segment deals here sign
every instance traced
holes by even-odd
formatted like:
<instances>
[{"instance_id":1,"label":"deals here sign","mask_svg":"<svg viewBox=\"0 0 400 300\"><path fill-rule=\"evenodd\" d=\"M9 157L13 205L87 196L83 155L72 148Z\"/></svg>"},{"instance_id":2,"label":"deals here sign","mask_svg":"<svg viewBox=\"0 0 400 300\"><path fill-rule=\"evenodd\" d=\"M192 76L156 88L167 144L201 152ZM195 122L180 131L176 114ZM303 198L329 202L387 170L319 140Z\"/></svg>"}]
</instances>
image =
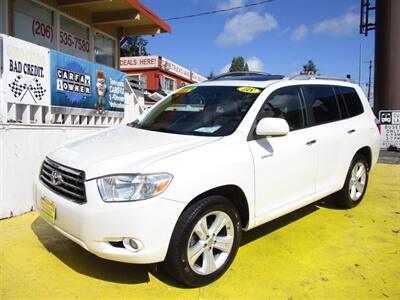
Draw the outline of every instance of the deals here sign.
<instances>
[{"instance_id":1,"label":"deals here sign","mask_svg":"<svg viewBox=\"0 0 400 300\"><path fill-rule=\"evenodd\" d=\"M52 99L51 104L55 106L72 107L90 109L94 109L99 112L108 111L124 111L124 105L125 101L124 94L124 83L126 74L117 70L98 64L52 50L50 54L51 58L51 83Z\"/></svg>"},{"instance_id":2,"label":"deals here sign","mask_svg":"<svg viewBox=\"0 0 400 300\"><path fill-rule=\"evenodd\" d=\"M49 49L5 35L0 35L3 42L3 71L2 78L4 82L4 89L7 102L12 103L47 106L50 105L50 66Z\"/></svg>"}]
</instances>

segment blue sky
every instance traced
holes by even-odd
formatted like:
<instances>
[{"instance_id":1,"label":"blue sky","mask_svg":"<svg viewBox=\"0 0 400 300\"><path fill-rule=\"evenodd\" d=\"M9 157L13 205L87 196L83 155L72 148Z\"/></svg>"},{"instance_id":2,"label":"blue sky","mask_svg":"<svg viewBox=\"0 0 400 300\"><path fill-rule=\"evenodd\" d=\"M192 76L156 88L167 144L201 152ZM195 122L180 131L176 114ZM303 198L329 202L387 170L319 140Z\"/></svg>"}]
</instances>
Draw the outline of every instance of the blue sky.
<instances>
[{"instance_id":1,"label":"blue sky","mask_svg":"<svg viewBox=\"0 0 400 300\"><path fill-rule=\"evenodd\" d=\"M195 18L167 22L172 26L172 33L163 34L153 37L147 36L148 50L151 54L164 56L187 68L194 70L205 76L212 71L217 74L229 65L233 57L241 55L248 61L251 69L286 75L297 74L310 58L314 61L320 74L343 77L349 73L358 83L359 49L361 44L363 51L363 57L361 82L365 83L368 79L368 67L366 61L374 58L374 33L370 32L368 37L359 34L359 0L273 0L275 1L254 7ZM142 2L164 19L257 2L258 0L142 0Z\"/></svg>"}]
</instances>

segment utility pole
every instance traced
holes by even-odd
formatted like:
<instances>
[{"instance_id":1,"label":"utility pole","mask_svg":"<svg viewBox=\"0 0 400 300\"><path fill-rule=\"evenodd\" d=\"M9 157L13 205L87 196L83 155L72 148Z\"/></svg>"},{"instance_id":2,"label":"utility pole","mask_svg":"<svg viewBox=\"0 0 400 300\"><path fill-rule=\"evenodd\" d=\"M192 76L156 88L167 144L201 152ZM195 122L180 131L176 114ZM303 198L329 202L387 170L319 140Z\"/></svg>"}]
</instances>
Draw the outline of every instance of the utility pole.
<instances>
[{"instance_id":1,"label":"utility pole","mask_svg":"<svg viewBox=\"0 0 400 300\"><path fill-rule=\"evenodd\" d=\"M358 83L360 86L361 82L362 66L362 46L360 43L359 56L359 74L358 79L359 77Z\"/></svg>"},{"instance_id":2,"label":"utility pole","mask_svg":"<svg viewBox=\"0 0 400 300\"><path fill-rule=\"evenodd\" d=\"M369 103L370 101L371 85L371 81L372 65L372 60L371 60L367 63L369 63L369 73L368 88L368 93L367 95Z\"/></svg>"},{"instance_id":3,"label":"utility pole","mask_svg":"<svg viewBox=\"0 0 400 300\"><path fill-rule=\"evenodd\" d=\"M375 104L374 111L377 112L380 110L400 110L400 90L399 86L400 78L400 49L400 17L400 1L396 0L376 0L376 14L375 21L376 25L375 38L375 55L374 53L375 63L374 69L375 77L375 83L374 94Z\"/></svg>"}]
</instances>

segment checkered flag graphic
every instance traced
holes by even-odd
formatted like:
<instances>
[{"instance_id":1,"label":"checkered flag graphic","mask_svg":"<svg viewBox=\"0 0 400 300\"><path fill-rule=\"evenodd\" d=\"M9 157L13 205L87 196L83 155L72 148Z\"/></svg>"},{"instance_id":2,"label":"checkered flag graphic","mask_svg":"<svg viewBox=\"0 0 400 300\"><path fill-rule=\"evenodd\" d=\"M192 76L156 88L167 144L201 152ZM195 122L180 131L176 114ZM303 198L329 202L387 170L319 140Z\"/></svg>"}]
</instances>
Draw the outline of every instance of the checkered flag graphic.
<instances>
[{"instance_id":1,"label":"checkered flag graphic","mask_svg":"<svg viewBox=\"0 0 400 300\"><path fill-rule=\"evenodd\" d=\"M44 89L39 80L35 78L31 79L27 78L25 78L21 75L20 75L15 78L13 82L9 84L10 89L13 94L14 98L20 98L21 102L25 96L28 91L35 103L42 100L46 92L46 89Z\"/></svg>"},{"instance_id":2,"label":"checkered flag graphic","mask_svg":"<svg viewBox=\"0 0 400 300\"><path fill-rule=\"evenodd\" d=\"M34 78L33 81L34 81L36 86L30 85L29 84L29 89L33 94L35 99L41 101L43 97L44 96L46 91L42 86L38 79Z\"/></svg>"},{"instance_id":3,"label":"checkered flag graphic","mask_svg":"<svg viewBox=\"0 0 400 300\"><path fill-rule=\"evenodd\" d=\"M9 84L9 86L15 98L17 98L27 89L27 85L25 84L20 84L19 82L23 77L20 75L16 77L13 82Z\"/></svg>"}]
</instances>

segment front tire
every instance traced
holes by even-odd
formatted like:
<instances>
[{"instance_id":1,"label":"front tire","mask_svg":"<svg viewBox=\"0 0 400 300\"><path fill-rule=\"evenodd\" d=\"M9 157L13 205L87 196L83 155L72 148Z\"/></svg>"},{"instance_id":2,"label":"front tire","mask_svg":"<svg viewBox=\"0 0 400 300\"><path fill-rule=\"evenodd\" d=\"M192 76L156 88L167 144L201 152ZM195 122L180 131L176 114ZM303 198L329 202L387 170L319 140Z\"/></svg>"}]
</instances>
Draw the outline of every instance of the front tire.
<instances>
[{"instance_id":1,"label":"front tire","mask_svg":"<svg viewBox=\"0 0 400 300\"><path fill-rule=\"evenodd\" d=\"M179 282L191 287L199 287L210 283L221 277L229 267L233 260L237 252L241 237L241 222L239 214L235 206L227 199L221 196L209 196L198 201L189 207L183 212L178 221L174 230L164 265L168 273Z\"/></svg>"},{"instance_id":2,"label":"front tire","mask_svg":"<svg viewBox=\"0 0 400 300\"><path fill-rule=\"evenodd\" d=\"M352 161L348 172L344 186L338 193L336 201L337 205L344 208L352 208L359 204L363 198L365 194L367 188L369 171L369 166L367 160L364 155L356 154Z\"/></svg>"}]
</instances>

